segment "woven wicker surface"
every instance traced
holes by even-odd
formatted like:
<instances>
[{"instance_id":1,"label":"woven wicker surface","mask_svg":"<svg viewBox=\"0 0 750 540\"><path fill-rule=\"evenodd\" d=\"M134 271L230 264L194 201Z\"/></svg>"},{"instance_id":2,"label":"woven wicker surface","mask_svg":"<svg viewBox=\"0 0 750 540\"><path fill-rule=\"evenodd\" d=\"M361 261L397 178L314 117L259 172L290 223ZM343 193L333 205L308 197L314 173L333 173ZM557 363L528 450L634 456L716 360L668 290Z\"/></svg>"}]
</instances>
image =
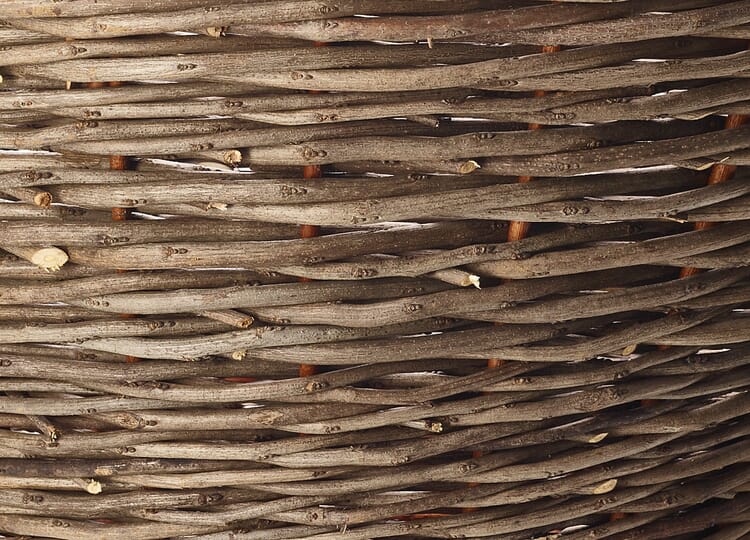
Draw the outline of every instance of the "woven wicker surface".
<instances>
[{"instance_id":1,"label":"woven wicker surface","mask_svg":"<svg viewBox=\"0 0 750 540\"><path fill-rule=\"evenodd\" d=\"M0 537L69 539L340 540L443 538L613 540L750 538L750 225L750 127L743 127L750 102L750 0L559 0L286 0L282 1L118 0L10 0L0 6L0 409Z\"/></svg>"}]
</instances>

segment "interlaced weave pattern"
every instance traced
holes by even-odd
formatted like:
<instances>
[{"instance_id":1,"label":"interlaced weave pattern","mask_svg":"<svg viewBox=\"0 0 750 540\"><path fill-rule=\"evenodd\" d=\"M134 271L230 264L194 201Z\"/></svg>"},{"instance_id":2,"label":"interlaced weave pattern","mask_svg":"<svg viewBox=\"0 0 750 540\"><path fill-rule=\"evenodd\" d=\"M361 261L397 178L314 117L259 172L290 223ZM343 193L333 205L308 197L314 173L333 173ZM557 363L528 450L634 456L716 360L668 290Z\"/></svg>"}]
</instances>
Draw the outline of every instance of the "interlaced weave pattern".
<instances>
[{"instance_id":1,"label":"interlaced weave pattern","mask_svg":"<svg viewBox=\"0 0 750 540\"><path fill-rule=\"evenodd\" d=\"M750 1L677 0L5 0L0 9L0 538L92 540L414 540L456 538L496 540L749 540L750 530L750 179Z\"/></svg>"}]
</instances>

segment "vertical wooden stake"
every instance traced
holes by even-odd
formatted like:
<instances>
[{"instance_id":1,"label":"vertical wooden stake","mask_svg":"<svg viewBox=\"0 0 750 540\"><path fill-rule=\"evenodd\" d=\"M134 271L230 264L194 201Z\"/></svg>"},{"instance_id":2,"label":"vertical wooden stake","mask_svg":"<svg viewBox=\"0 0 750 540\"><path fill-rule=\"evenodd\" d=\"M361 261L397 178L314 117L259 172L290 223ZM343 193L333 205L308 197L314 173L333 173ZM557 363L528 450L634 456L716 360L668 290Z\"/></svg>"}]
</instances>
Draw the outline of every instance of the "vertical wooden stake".
<instances>
[{"instance_id":1,"label":"vertical wooden stake","mask_svg":"<svg viewBox=\"0 0 750 540\"><path fill-rule=\"evenodd\" d=\"M527 237L530 229L530 222L511 221L508 230L507 241L512 242L521 240ZM488 368L495 369L503 365L504 361L499 359L488 359ZM561 46L545 46L541 49L543 53L554 53L560 51ZM526 176L519 176L518 183L527 183L532 181L534 177ZM528 129L534 131L542 129L542 125L535 123L528 123ZM536 91L534 96L543 97L547 93L543 91Z\"/></svg>"},{"instance_id":2,"label":"vertical wooden stake","mask_svg":"<svg viewBox=\"0 0 750 540\"><path fill-rule=\"evenodd\" d=\"M305 224L300 225L300 238L311 238L319 236L320 232L320 227L315 225ZM310 179L321 178L323 175L321 167L317 165L309 165L304 167L303 172L303 178ZM308 364L301 364L299 367L299 377L308 377L317 374L319 370L316 365ZM322 47L328 44L321 42L314 42L313 47ZM312 279L302 277L298 279L301 282L308 282ZM309 93L319 93L319 91L310 90Z\"/></svg>"},{"instance_id":3,"label":"vertical wooden stake","mask_svg":"<svg viewBox=\"0 0 750 540\"><path fill-rule=\"evenodd\" d=\"M721 164L716 164L711 169L710 175L707 182L708 185L718 184L729 180L733 178L736 171L736 166ZM725 129L735 129L740 127L748 121L748 115L729 115L725 123ZM688 277L702 273L701 269L686 267L681 269L680 278ZM698 222L694 225L695 230L703 230L711 227L715 224L711 222Z\"/></svg>"},{"instance_id":4,"label":"vertical wooden stake","mask_svg":"<svg viewBox=\"0 0 750 540\"><path fill-rule=\"evenodd\" d=\"M111 155L109 159L109 169L119 171L128 170L129 166L128 157L119 155ZM125 221L129 219L129 212L128 208L114 207L111 210L112 220L116 222ZM107 86L116 87L122 85L122 82L116 81L108 83L93 82L88 84L88 88L101 88ZM126 362L133 363L140 361L137 357L126 355ZM120 314L120 317L126 319L136 317L132 314ZM121 273L126 272L123 270L117 270Z\"/></svg>"},{"instance_id":5,"label":"vertical wooden stake","mask_svg":"<svg viewBox=\"0 0 750 540\"><path fill-rule=\"evenodd\" d=\"M736 167L731 165L717 164L712 167L707 183L709 185L721 183L730 180L734 175L736 171ZM736 129L748 122L748 115L729 115L726 120L725 125L725 129ZM687 267L683 267L680 271L679 278L684 278L696 275L702 272L702 269ZM696 222L694 228L696 230L703 230L711 227L715 224L711 222ZM641 407L652 407L658 403L658 400L649 399L641 400ZM610 515L610 521L615 521L627 516L623 513L614 513ZM658 349L665 350L670 347L662 345Z\"/></svg>"},{"instance_id":6,"label":"vertical wooden stake","mask_svg":"<svg viewBox=\"0 0 750 540\"><path fill-rule=\"evenodd\" d=\"M509 225L508 232L507 241L511 242L520 240L524 238L528 235L530 228L530 223L526 222L511 221ZM488 369L498 369L506 362L501 359L496 359L488 359L487 364ZM560 46L545 46L541 49L543 53L554 53L560 50ZM526 183L530 182L534 179L529 176L519 176L518 183ZM541 125L534 123L528 123L528 130L536 130L543 129ZM471 455L474 459L482 456L482 452L476 451ZM536 91L534 96L542 97L547 93L543 91ZM476 508L464 508L463 512L475 512ZM500 323L495 324L500 326Z\"/></svg>"}]
</instances>

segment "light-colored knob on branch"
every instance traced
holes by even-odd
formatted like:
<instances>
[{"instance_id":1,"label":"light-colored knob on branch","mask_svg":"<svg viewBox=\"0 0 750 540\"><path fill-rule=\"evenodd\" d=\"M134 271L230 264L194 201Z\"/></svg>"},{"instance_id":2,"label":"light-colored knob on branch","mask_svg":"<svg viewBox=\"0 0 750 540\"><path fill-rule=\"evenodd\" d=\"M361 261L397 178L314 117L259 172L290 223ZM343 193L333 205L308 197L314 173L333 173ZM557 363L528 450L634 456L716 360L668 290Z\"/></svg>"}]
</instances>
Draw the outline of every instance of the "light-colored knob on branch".
<instances>
[{"instance_id":1,"label":"light-colored knob on branch","mask_svg":"<svg viewBox=\"0 0 750 540\"><path fill-rule=\"evenodd\" d=\"M43 270L50 272L58 271L68 262L69 258L66 252L56 247L4 247L3 249L17 256L30 262Z\"/></svg>"}]
</instances>

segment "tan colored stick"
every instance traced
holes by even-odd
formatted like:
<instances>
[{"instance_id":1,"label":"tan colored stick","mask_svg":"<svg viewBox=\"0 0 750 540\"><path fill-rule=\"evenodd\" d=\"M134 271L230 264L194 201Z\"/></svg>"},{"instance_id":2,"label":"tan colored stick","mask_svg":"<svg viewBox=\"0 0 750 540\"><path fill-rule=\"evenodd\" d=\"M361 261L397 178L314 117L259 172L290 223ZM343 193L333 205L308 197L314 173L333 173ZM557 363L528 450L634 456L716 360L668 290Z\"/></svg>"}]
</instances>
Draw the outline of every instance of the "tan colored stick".
<instances>
[{"instance_id":1,"label":"tan colored stick","mask_svg":"<svg viewBox=\"0 0 750 540\"><path fill-rule=\"evenodd\" d=\"M199 313L201 316L239 328L249 328L255 321L254 317L238 311L232 310L220 310L216 311L204 311Z\"/></svg>"}]
</instances>

